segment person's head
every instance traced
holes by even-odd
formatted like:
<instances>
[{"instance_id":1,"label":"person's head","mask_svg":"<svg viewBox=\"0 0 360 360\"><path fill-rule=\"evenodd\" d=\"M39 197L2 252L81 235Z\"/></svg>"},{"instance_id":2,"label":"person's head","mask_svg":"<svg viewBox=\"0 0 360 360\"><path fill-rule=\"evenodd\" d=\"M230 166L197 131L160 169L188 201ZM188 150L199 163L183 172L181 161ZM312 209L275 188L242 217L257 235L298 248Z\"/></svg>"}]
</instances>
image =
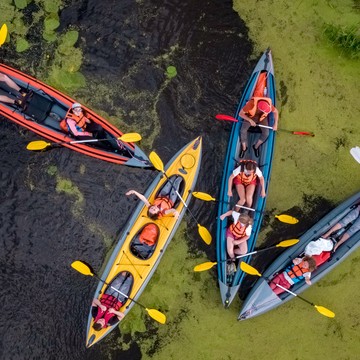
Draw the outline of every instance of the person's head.
<instances>
[{"instance_id":1,"label":"person's head","mask_svg":"<svg viewBox=\"0 0 360 360\"><path fill-rule=\"evenodd\" d=\"M152 205L148 208L147 215L149 218L154 220L158 219L160 211L160 209L159 207L155 205Z\"/></svg>"},{"instance_id":2,"label":"person's head","mask_svg":"<svg viewBox=\"0 0 360 360\"><path fill-rule=\"evenodd\" d=\"M264 100L259 100L261 101L258 101L257 105L257 109L263 113L268 114L271 112L271 107L269 103L268 102Z\"/></svg>"},{"instance_id":3,"label":"person's head","mask_svg":"<svg viewBox=\"0 0 360 360\"><path fill-rule=\"evenodd\" d=\"M239 219L238 217L238 222L239 222L243 225L247 227L248 226L252 224L253 222L252 218L247 214L240 214Z\"/></svg>"},{"instance_id":4,"label":"person's head","mask_svg":"<svg viewBox=\"0 0 360 360\"><path fill-rule=\"evenodd\" d=\"M311 256L304 256L302 260L304 262L305 268L306 266L308 268L310 272L312 272L317 268L315 259ZM307 262L307 266L306 265Z\"/></svg>"},{"instance_id":5,"label":"person's head","mask_svg":"<svg viewBox=\"0 0 360 360\"><path fill-rule=\"evenodd\" d=\"M94 326L92 326L95 331L99 331L103 328L104 328L105 323L105 319L103 318L101 318L92 325Z\"/></svg>"},{"instance_id":6,"label":"person's head","mask_svg":"<svg viewBox=\"0 0 360 360\"><path fill-rule=\"evenodd\" d=\"M248 175L255 172L256 168L256 164L254 162L250 161L249 161L245 163L244 170L245 174Z\"/></svg>"},{"instance_id":7,"label":"person's head","mask_svg":"<svg viewBox=\"0 0 360 360\"><path fill-rule=\"evenodd\" d=\"M73 113L77 115L81 114L83 110L82 109L81 104L77 103L74 103L71 108Z\"/></svg>"}]
</instances>

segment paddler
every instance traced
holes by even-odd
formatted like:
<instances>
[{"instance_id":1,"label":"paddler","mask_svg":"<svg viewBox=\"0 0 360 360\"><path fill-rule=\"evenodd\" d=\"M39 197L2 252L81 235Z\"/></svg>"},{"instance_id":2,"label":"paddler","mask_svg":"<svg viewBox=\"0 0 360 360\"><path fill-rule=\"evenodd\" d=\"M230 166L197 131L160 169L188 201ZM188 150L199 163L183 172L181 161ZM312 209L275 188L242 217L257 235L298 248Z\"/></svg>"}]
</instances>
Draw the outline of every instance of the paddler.
<instances>
[{"instance_id":1,"label":"paddler","mask_svg":"<svg viewBox=\"0 0 360 360\"><path fill-rule=\"evenodd\" d=\"M269 126L268 117L269 113L274 113L274 124L272 128L275 132L277 130L278 122L278 110L273 106L270 98L266 97L252 97L239 112L240 117L245 120L242 125L241 130L241 145L240 158L243 158L248 148L248 131L250 126L256 127L259 124L266 126ZM267 138L269 134L269 129L261 127L261 135L259 139L256 143L252 145L254 152L255 156L259 158L259 148L263 142L264 143Z\"/></svg>"},{"instance_id":2,"label":"paddler","mask_svg":"<svg viewBox=\"0 0 360 360\"><path fill-rule=\"evenodd\" d=\"M169 215L173 215L176 219L180 216L177 210L173 208L178 196L177 196L176 192L178 190L183 179L181 176L172 176L167 182L161 190L157 196L152 205L145 196L134 190L130 190L124 195L136 195L148 208L148 217L155 220L164 216Z\"/></svg>"}]
</instances>

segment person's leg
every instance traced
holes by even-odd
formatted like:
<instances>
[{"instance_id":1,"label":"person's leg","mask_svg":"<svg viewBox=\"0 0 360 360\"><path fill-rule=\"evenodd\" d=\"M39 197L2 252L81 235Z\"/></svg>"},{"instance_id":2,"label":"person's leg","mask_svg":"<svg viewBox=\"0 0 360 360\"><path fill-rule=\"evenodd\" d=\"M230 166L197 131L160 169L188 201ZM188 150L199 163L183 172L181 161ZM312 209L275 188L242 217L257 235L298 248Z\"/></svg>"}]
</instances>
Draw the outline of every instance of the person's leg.
<instances>
[{"instance_id":1,"label":"person's leg","mask_svg":"<svg viewBox=\"0 0 360 360\"><path fill-rule=\"evenodd\" d=\"M0 95L0 102L12 104L16 103L15 102L15 101L9 97L4 95Z\"/></svg>"},{"instance_id":2,"label":"person's leg","mask_svg":"<svg viewBox=\"0 0 360 360\"><path fill-rule=\"evenodd\" d=\"M241 243L235 247L234 252L237 255L242 255L246 254L248 250L247 241L245 241Z\"/></svg>"},{"instance_id":3,"label":"person's leg","mask_svg":"<svg viewBox=\"0 0 360 360\"><path fill-rule=\"evenodd\" d=\"M246 197L245 188L243 184L236 184L235 187L239 197L239 201L237 203L238 205L243 206L244 206L246 199Z\"/></svg>"},{"instance_id":4,"label":"person's leg","mask_svg":"<svg viewBox=\"0 0 360 360\"><path fill-rule=\"evenodd\" d=\"M263 142L265 142L269 135L269 129L267 128L262 128L261 126L261 135L259 139L255 145L254 146L255 149L258 149ZM268 117L266 117L260 124L265 126L269 126L268 123Z\"/></svg>"},{"instance_id":5,"label":"person's leg","mask_svg":"<svg viewBox=\"0 0 360 360\"><path fill-rule=\"evenodd\" d=\"M228 255L232 260L235 256L234 253L234 249L233 240L234 240L231 236L227 236L227 251Z\"/></svg>"},{"instance_id":6,"label":"person's leg","mask_svg":"<svg viewBox=\"0 0 360 360\"><path fill-rule=\"evenodd\" d=\"M242 150L245 151L246 151L248 144L248 132L250 125L250 124L248 121L244 120L243 121L241 128L241 136Z\"/></svg>"},{"instance_id":7,"label":"person's leg","mask_svg":"<svg viewBox=\"0 0 360 360\"><path fill-rule=\"evenodd\" d=\"M4 74L0 73L0 81L5 82L7 86L14 90L18 92L20 92L21 89L11 78Z\"/></svg>"},{"instance_id":8,"label":"person's leg","mask_svg":"<svg viewBox=\"0 0 360 360\"><path fill-rule=\"evenodd\" d=\"M248 184L250 185L246 186L245 190L246 202L246 206L248 207L252 207L253 199L253 197L256 185L254 184Z\"/></svg>"}]
</instances>

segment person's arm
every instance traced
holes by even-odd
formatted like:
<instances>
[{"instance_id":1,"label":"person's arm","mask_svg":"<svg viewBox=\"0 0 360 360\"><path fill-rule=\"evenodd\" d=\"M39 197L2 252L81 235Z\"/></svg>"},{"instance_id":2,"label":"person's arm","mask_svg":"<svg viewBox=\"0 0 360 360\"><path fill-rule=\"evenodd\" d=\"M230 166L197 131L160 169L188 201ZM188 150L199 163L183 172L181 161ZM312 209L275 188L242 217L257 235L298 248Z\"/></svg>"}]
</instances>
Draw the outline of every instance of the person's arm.
<instances>
[{"instance_id":1,"label":"person's arm","mask_svg":"<svg viewBox=\"0 0 360 360\"><path fill-rule=\"evenodd\" d=\"M73 120L68 118L66 121L66 122L74 136L92 136L92 133L85 131L79 131L77 127L76 126L76 122Z\"/></svg>"},{"instance_id":2,"label":"person's arm","mask_svg":"<svg viewBox=\"0 0 360 360\"><path fill-rule=\"evenodd\" d=\"M307 273L305 273L304 276L305 282L309 285L311 285L312 284L310 279L311 277L311 273L309 272Z\"/></svg>"},{"instance_id":3,"label":"person's arm","mask_svg":"<svg viewBox=\"0 0 360 360\"><path fill-rule=\"evenodd\" d=\"M125 314L122 312L114 310L116 309L110 308L108 311L108 312L113 314L117 316L118 320L120 321L124 318Z\"/></svg>"},{"instance_id":4,"label":"person's arm","mask_svg":"<svg viewBox=\"0 0 360 360\"><path fill-rule=\"evenodd\" d=\"M228 180L228 196L231 197L232 197L233 194L232 193L233 180L235 176L233 175L235 174L231 174Z\"/></svg>"},{"instance_id":5,"label":"person's arm","mask_svg":"<svg viewBox=\"0 0 360 360\"><path fill-rule=\"evenodd\" d=\"M256 126L256 124L254 120L252 119L245 113L244 108L242 108L239 113L239 116L250 123L251 126Z\"/></svg>"},{"instance_id":6,"label":"person's arm","mask_svg":"<svg viewBox=\"0 0 360 360\"><path fill-rule=\"evenodd\" d=\"M92 304L92 306L99 306L97 307L101 308L102 311L106 311L106 309L107 309L105 305L101 304L102 303L98 300L100 299L94 298Z\"/></svg>"},{"instance_id":7,"label":"person's arm","mask_svg":"<svg viewBox=\"0 0 360 360\"><path fill-rule=\"evenodd\" d=\"M223 222L224 219L232 214L232 210L230 210L220 216L220 218Z\"/></svg>"},{"instance_id":8,"label":"person's arm","mask_svg":"<svg viewBox=\"0 0 360 360\"><path fill-rule=\"evenodd\" d=\"M148 207L152 206L151 205L145 196L141 194L134 190L129 190L125 195L129 196L130 195L136 195L140 200L144 202L144 204Z\"/></svg>"},{"instance_id":9,"label":"person's arm","mask_svg":"<svg viewBox=\"0 0 360 360\"><path fill-rule=\"evenodd\" d=\"M264 177L262 176L258 178L260 179L259 180L261 188L261 197L266 197L265 185L264 181Z\"/></svg>"},{"instance_id":10,"label":"person's arm","mask_svg":"<svg viewBox=\"0 0 360 360\"><path fill-rule=\"evenodd\" d=\"M277 109L273 106L272 110L274 117L274 121L273 130L276 131L277 131L278 127L278 122L279 114Z\"/></svg>"},{"instance_id":11,"label":"person's arm","mask_svg":"<svg viewBox=\"0 0 360 360\"><path fill-rule=\"evenodd\" d=\"M179 216L179 212L175 209L173 208L171 209L165 210L164 213L166 215L173 214L173 215L177 220Z\"/></svg>"},{"instance_id":12,"label":"person's arm","mask_svg":"<svg viewBox=\"0 0 360 360\"><path fill-rule=\"evenodd\" d=\"M238 245L248 240L249 239L249 235L248 237L247 235L237 240L234 240L233 243L234 245Z\"/></svg>"}]
</instances>

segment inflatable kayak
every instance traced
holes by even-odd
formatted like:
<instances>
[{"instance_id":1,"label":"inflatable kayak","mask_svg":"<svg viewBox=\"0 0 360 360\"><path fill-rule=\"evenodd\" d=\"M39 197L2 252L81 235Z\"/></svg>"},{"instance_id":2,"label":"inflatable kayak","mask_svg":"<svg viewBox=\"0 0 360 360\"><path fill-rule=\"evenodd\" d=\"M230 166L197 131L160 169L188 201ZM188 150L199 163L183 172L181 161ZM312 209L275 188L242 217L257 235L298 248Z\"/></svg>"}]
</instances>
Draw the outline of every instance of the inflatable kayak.
<instances>
[{"instance_id":1,"label":"inflatable kayak","mask_svg":"<svg viewBox=\"0 0 360 360\"><path fill-rule=\"evenodd\" d=\"M101 277L106 283L111 284L121 273L126 273L130 283L125 290L120 290L135 301L139 298L155 271L165 251L177 229L186 210L183 203L177 198L174 205L179 214L178 220L172 215L162 217L157 220L151 220L147 215L147 206L140 202L122 233ZM201 159L202 141L200 137L191 142L179 151L168 163L165 167L165 171L169 180L161 173L156 177L144 195L152 205L158 194L171 184L170 189L174 186L188 207L191 197L191 193L197 180ZM112 325L97 331L93 329L94 319L91 310L88 320L86 346L90 347L110 333L118 324ZM119 310L126 316L135 302L125 298ZM94 296L100 299L109 287L100 281Z\"/></svg>"},{"instance_id":2,"label":"inflatable kayak","mask_svg":"<svg viewBox=\"0 0 360 360\"><path fill-rule=\"evenodd\" d=\"M103 160L119 164L123 164L136 167L151 167L151 164L145 154L133 143L118 142L115 140L123 135L119 130L104 119L83 105L82 107L88 119L94 123L100 125L103 130L104 137L100 142L82 143L74 143L74 139L65 128L61 126L61 122L65 117L68 111L75 102L72 98L58 91L36 79L6 65L0 64L0 73L6 74L9 77L26 93L31 93L23 107L11 103L0 102L0 114L18 124L55 143L61 142L63 146L87 155ZM13 90L3 82L0 82L0 95L4 95L14 100L18 98Z\"/></svg>"},{"instance_id":3,"label":"inflatable kayak","mask_svg":"<svg viewBox=\"0 0 360 360\"><path fill-rule=\"evenodd\" d=\"M233 189L233 198L228 198L228 180L234 169L238 166L239 155L241 147L240 138L240 132L243 121L239 116L239 112L250 99L254 96L260 97L265 96L271 98L273 104L275 107L275 87L274 72L271 51L268 49L261 57L251 75L248 81L238 106L235 117L238 121L233 124L225 160L223 175L220 192L217 222L217 264L218 279L222 301L225 307L229 306L238 291L245 274L237 267L235 271L229 271L226 261L228 257L226 243L226 232L228 225L227 221L220 221L220 215L232 209L238 196L235 189ZM266 193L268 192L275 140L275 132L270 129L268 138L261 146L260 157L256 158L253 151L247 151L246 155L244 159L256 161L258 166L263 174ZM266 202L266 198L260 197L260 186L257 185L254 194L252 208L255 210L248 213L253 217L252 232L247 242L249 252L253 251L260 229ZM248 133L248 148L252 150L252 145L256 143L261 133L255 128L251 127ZM269 126L272 126L274 121L273 114L268 115ZM241 259L243 262L250 262L250 255Z\"/></svg>"},{"instance_id":4,"label":"inflatable kayak","mask_svg":"<svg viewBox=\"0 0 360 360\"><path fill-rule=\"evenodd\" d=\"M299 243L289 248L285 251L264 271L263 276L255 284L245 300L239 315L238 319L243 320L251 318L262 314L279 306L295 297L286 291L278 295L273 292L268 283L276 276L284 271L286 267L292 264L292 259L303 256L305 248L310 242L317 240L349 213L360 205L360 192L359 192L333 210L300 237ZM311 283L314 284L329 272L360 246L360 230L348 237L350 238L340 245L334 253L330 251L324 251L315 255L317 267L311 274ZM303 279L293 285L289 290L298 295L309 287ZM330 235L337 242L348 228L353 224L349 223L347 226Z\"/></svg>"}]
</instances>

